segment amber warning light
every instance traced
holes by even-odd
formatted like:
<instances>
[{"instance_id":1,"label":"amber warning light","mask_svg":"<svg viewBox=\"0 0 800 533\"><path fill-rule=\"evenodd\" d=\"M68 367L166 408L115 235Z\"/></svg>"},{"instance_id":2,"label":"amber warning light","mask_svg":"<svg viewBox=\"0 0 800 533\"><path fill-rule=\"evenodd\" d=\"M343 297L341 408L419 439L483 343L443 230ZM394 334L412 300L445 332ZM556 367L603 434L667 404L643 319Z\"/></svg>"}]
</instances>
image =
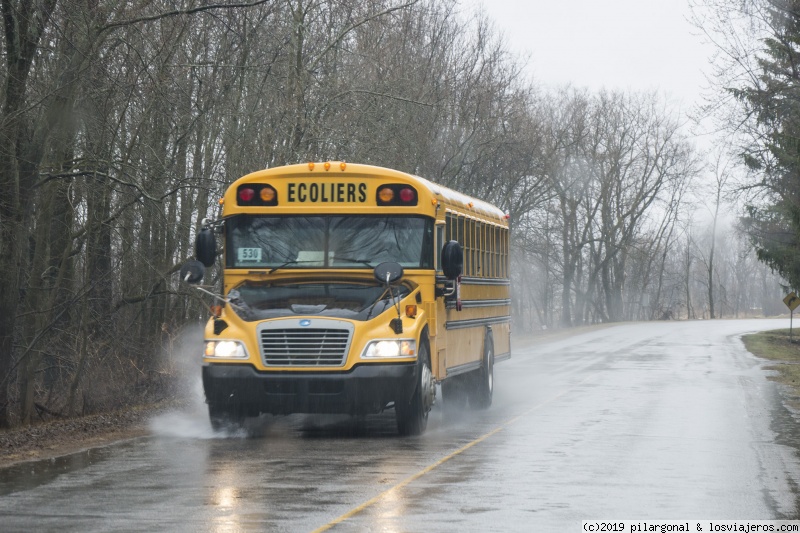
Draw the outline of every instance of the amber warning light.
<instances>
[{"instance_id":1,"label":"amber warning light","mask_svg":"<svg viewBox=\"0 0 800 533\"><path fill-rule=\"evenodd\" d=\"M237 187L237 205L244 206L273 206L278 205L278 199L276 190L268 184L248 184Z\"/></svg>"}]
</instances>

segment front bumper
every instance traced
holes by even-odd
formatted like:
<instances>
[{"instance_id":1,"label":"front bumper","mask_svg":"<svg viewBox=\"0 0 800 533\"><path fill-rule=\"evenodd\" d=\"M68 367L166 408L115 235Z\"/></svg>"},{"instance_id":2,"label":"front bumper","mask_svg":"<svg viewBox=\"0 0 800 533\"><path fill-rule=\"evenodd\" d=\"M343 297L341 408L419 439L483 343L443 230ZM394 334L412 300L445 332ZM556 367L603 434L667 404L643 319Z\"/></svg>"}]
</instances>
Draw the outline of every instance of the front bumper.
<instances>
[{"instance_id":1,"label":"front bumper","mask_svg":"<svg viewBox=\"0 0 800 533\"><path fill-rule=\"evenodd\" d=\"M418 367L417 363L396 363L392 364L365 364L357 366L347 372L262 372L247 364L209 364L202 367L202 375L206 401L210 404L237 406L250 416L266 413L276 414L309 413L367 414L380 412L391 402L408 402L416 386Z\"/></svg>"}]
</instances>

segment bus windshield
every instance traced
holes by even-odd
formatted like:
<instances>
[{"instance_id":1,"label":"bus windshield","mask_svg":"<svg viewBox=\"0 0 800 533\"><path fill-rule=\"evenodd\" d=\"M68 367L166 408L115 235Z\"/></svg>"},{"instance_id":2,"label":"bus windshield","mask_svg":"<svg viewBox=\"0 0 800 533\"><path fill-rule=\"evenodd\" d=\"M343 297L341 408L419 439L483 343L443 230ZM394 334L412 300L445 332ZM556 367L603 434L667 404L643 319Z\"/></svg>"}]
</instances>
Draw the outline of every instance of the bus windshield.
<instances>
[{"instance_id":1,"label":"bus windshield","mask_svg":"<svg viewBox=\"0 0 800 533\"><path fill-rule=\"evenodd\" d=\"M237 215L226 220L226 268L371 268L383 262L394 261L406 268L433 269L433 220L425 217L396 215L366 216L349 215L281 216Z\"/></svg>"}]
</instances>

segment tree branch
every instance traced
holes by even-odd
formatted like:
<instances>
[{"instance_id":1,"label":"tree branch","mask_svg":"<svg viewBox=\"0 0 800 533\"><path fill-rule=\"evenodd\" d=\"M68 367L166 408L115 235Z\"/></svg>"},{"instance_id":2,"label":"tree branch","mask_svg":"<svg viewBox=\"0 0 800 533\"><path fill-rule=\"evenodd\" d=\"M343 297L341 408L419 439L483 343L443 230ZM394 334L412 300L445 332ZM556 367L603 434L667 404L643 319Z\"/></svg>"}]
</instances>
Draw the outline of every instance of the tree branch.
<instances>
[{"instance_id":1,"label":"tree branch","mask_svg":"<svg viewBox=\"0 0 800 533\"><path fill-rule=\"evenodd\" d=\"M146 22L150 22L167 18L184 15L192 15L197 13L219 9L248 8L268 3L272 0L257 0L257 1L246 3L236 3L212 4L188 9L176 10L149 16L130 19L109 23L99 28L99 33L101 34L116 28Z\"/></svg>"},{"instance_id":2,"label":"tree branch","mask_svg":"<svg viewBox=\"0 0 800 533\"><path fill-rule=\"evenodd\" d=\"M317 56L307 67L307 71L313 71L321 60L326 56L329 51L335 47L351 32L357 28L371 21L393 12L407 8L417 4L420 0L413 0L395 7L388 8L375 14L369 15L362 19L343 29Z\"/></svg>"}]
</instances>

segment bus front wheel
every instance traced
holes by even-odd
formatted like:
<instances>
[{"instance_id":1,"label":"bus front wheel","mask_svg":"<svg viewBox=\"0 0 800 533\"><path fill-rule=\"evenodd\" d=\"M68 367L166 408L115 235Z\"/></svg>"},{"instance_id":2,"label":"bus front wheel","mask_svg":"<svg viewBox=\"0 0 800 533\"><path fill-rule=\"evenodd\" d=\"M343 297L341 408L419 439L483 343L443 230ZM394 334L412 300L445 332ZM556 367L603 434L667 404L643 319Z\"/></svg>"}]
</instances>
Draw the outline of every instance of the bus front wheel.
<instances>
[{"instance_id":1,"label":"bus front wheel","mask_svg":"<svg viewBox=\"0 0 800 533\"><path fill-rule=\"evenodd\" d=\"M418 435L424 432L427 425L428 415L433 403L435 395L435 384L431 370L428 343L424 335L421 340L418 355L418 377L415 389L409 402L395 401L395 410L398 432L402 435Z\"/></svg>"},{"instance_id":2,"label":"bus front wheel","mask_svg":"<svg viewBox=\"0 0 800 533\"><path fill-rule=\"evenodd\" d=\"M229 405L214 403L208 403L210 421L213 431L217 432L226 431L236 431L244 427L245 417L243 410L239 407L235 405Z\"/></svg>"}]
</instances>

